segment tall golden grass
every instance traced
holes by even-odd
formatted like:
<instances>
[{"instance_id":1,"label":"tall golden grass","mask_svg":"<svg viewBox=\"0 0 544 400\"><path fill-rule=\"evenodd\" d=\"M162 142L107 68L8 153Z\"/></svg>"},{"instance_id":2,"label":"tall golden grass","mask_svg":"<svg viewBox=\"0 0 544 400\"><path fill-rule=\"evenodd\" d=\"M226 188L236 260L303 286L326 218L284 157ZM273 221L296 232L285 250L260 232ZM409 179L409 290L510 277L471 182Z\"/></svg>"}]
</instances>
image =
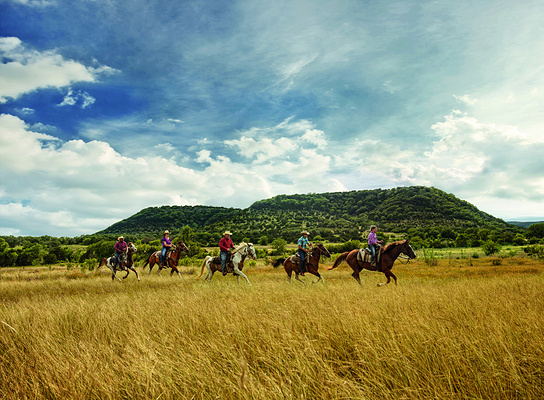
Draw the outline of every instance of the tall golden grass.
<instances>
[{"instance_id":1,"label":"tall golden grass","mask_svg":"<svg viewBox=\"0 0 544 400\"><path fill-rule=\"evenodd\" d=\"M385 281L383 274L363 272L361 287L354 281L347 266L323 272L326 284L310 285L311 277L306 275L307 286L297 282L287 283L285 272L258 264L247 271L253 286L216 274L211 284L201 285L194 275L174 276L144 273L139 283L132 274L122 283L111 281L106 270L98 273L78 273L56 269L0 270L0 399L403 399L540 399L544 397L544 265L523 258L495 267L485 258L470 266L467 260L439 260L437 267L430 267L421 261L393 267L400 284L377 288L376 283Z\"/></svg>"}]
</instances>

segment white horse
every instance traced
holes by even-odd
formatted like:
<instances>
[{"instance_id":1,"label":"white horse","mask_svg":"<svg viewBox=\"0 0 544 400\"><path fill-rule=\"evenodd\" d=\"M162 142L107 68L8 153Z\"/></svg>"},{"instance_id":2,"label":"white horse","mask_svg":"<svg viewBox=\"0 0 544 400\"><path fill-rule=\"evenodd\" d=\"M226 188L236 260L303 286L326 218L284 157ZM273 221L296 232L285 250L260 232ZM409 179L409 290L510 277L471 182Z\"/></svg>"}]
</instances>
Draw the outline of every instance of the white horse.
<instances>
[{"instance_id":1,"label":"white horse","mask_svg":"<svg viewBox=\"0 0 544 400\"><path fill-rule=\"evenodd\" d=\"M248 256L254 260L256 259L256 252L252 243L247 243L241 242L232 253L231 259L226 266L226 273L233 273L237 278L238 284L241 277L245 278L250 287L252 285L246 275L242 272L244 260ZM206 281L211 281L213 274L217 271L221 272L221 261L220 257L207 256L204 260L201 266L201 273L197 278L203 275L204 267L206 267L208 271L202 283Z\"/></svg>"},{"instance_id":2,"label":"white horse","mask_svg":"<svg viewBox=\"0 0 544 400\"><path fill-rule=\"evenodd\" d=\"M137 249L132 242L127 243L127 248L124 253L119 254L118 266L114 266L114 257L102 258L98 266L98 268L105 265L112 271L112 280L116 279L122 281L116 275L116 271L126 271L126 275L122 279L126 279L132 270L136 275L139 282L140 280L139 276L135 268L133 263L132 256L137 250Z\"/></svg>"}]
</instances>

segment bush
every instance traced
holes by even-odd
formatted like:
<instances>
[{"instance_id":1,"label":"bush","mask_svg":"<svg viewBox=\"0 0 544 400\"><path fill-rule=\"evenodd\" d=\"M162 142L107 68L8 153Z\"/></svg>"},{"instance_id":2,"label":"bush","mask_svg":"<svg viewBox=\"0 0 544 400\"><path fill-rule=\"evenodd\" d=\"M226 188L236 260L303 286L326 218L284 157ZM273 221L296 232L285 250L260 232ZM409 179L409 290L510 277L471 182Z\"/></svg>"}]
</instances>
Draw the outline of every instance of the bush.
<instances>
[{"instance_id":1,"label":"bush","mask_svg":"<svg viewBox=\"0 0 544 400\"><path fill-rule=\"evenodd\" d=\"M485 255L488 256L497 253L501 250L501 245L491 240L487 240L481 247Z\"/></svg>"},{"instance_id":2,"label":"bush","mask_svg":"<svg viewBox=\"0 0 544 400\"><path fill-rule=\"evenodd\" d=\"M434 254L434 249L432 248L427 249L423 248L422 250L425 263L429 265L430 266L435 266L438 264L438 260Z\"/></svg>"},{"instance_id":3,"label":"bush","mask_svg":"<svg viewBox=\"0 0 544 400\"><path fill-rule=\"evenodd\" d=\"M526 253L531 257L539 259L544 259L544 246L540 245L535 245L531 246L528 246L523 249L525 253Z\"/></svg>"}]
</instances>

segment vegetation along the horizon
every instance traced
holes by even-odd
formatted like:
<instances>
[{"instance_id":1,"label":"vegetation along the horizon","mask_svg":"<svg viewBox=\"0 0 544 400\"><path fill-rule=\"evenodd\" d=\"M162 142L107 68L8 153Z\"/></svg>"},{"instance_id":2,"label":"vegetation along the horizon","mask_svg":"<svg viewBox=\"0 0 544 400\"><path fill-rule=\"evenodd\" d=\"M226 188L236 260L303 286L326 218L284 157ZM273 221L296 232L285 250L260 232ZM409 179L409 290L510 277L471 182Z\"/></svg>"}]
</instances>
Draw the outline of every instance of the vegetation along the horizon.
<instances>
[{"instance_id":1,"label":"vegetation along the horizon","mask_svg":"<svg viewBox=\"0 0 544 400\"><path fill-rule=\"evenodd\" d=\"M172 238L182 239L189 247L191 258L203 258L207 253L204 247L216 247L224 230L233 230L235 242L246 241L262 246L271 245L275 248L294 243L303 229L310 229L312 240L330 243L333 250L350 249L365 246L365 238L370 224L378 224L381 238L387 242L401 238L409 238L414 248L482 248L489 255L498 252L501 246L525 246L529 254L538 254L544 239L544 223L534 223L526 228L503 221L479 210L471 204L443 191L430 187L413 186L400 188L312 194L281 195L256 202L246 209L203 206L173 206L149 207L94 234L71 238L43 236L39 237L0 236L0 267L65 263L89 266L98 259L112 255L113 244L119 235L137 244L140 250L135 256L136 261L160 247L159 241L165 228L170 230Z\"/></svg>"}]
</instances>

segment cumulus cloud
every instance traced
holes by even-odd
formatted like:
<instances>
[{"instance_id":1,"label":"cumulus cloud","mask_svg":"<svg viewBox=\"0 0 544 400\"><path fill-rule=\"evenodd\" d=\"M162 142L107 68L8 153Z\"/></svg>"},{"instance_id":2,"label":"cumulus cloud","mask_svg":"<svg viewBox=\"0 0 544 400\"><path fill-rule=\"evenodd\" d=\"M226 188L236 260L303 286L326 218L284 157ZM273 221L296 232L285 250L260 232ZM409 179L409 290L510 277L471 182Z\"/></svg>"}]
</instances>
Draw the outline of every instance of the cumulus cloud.
<instances>
[{"instance_id":1,"label":"cumulus cloud","mask_svg":"<svg viewBox=\"0 0 544 400\"><path fill-rule=\"evenodd\" d=\"M5 103L10 98L15 99L24 94L32 92L38 89L52 87L63 88L77 82L95 82L98 77L103 74L111 74L117 72L113 69L106 66L91 67L72 60L68 60L54 50L50 51L40 52L26 48L20 39L13 37L1 37L0 42L0 54L4 61L0 66L0 103ZM82 94L82 104L89 105L92 98L87 94Z\"/></svg>"},{"instance_id":2,"label":"cumulus cloud","mask_svg":"<svg viewBox=\"0 0 544 400\"><path fill-rule=\"evenodd\" d=\"M239 154L253 159L249 164L206 149L199 149L196 154L196 161L204 165L201 170L186 168L163 156L126 157L117 152L106 142L95 140L87 142L80 140L63 141L51 135L34 131L17 116L2 114L0 120L0 211L3 233L40 235L44 232L34 232L30 221L41 221L40 226L48 226L48 235L71 236L97 231L148 206L168 204L203 204L242 207L247 207L254 201L281 193L306 192L315 191L318 186L324 191L345 189L337 180L327 176L332 158L323 154L317 145L309 148L297 147L291 138L261 139L242 137L232 144ZM324 135L319 131L309 131L308 138L323 140ZM303 134L287 124L283 124L281 130ZM168 143L159 148L169 150ZM294 122L299 128L308 126ZM290 154L285 158L285 148Z\"/></svg>"},{"instance_id":3,"label":"cumulus cloud","mask_svg":"<svg viewBox=\"0 0 544 400\"><path fill-rule=\"evenodd\" d=\"M538 154L544 154L544 137L527 134L513 126L484 123L465 113L455 110L442 121L431 126L436 135L436 139L428 149L419 151L397 148L388 144L372 141L359 142L344 154L342 165L339 159L336 166L356 165L362 179L372 176L377 177L382 186L414 185L430 185L452 193L478 206L486 212L502 214L509 210L512 216L521 215L540 215L544 196L544 159ZM515 201L525 204L524 209L512 207Z\"/></svg>"},{"instance_id":4,"label":"cumulus cloud","mask_svg":"<svg viewBox=\"0 0 544 400\"><path fill-rule=\"evenodd\" d=\"M68 92L62 102L57 105L60 106L74 106L78 105L80 108L84 109L93 104L97 100L85 91L80 91L74 92L70 88Z\"/></svg>"}]
</instances>

